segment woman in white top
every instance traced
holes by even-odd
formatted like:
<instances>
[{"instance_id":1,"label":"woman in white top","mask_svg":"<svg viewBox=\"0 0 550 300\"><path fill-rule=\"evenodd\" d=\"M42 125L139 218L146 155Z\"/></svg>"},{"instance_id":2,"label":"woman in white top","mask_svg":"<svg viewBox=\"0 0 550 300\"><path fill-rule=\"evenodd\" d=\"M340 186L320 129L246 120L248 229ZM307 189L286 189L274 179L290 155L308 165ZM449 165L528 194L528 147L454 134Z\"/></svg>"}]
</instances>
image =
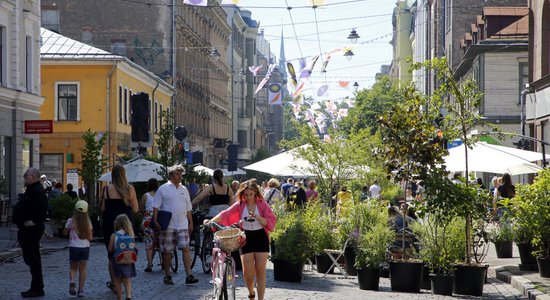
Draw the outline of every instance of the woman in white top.
<instances>
[{"instance_id":1,"label":"woman in white top","mask_svg":"<svg viewBox=\"0 0 550 300\"><path fill-rule=\"evenodd\" d=\"M279 189L279 182L276 178L271 178L268 182L266 187L263 192L263 196L267 203L273 208L275 203L279 203L280 205L284 205L283 198L281 191Z\"/></svg>"},{"instance_id":2,"label":"woman in white top","mask_svg":"<svg viewBox=\"0 0 550 300\"><path fill-rule=\"evenodd\" d=\"M158 181L154 178L150 178L147 183L147 188L148 192L143 195L141 199L140 206L140 210L143 214L142 226L143 236L144 241L146 248L146 255L148 264L144 271L147 272L152 272L153 263L152 263L154 247L154 243L156 236L154 229L150 225L151 220L153 215L153 206L155 193L158 188Z\"/></svg>"},{"instance_id":3,"label":"woman in white top","mask_svg":"<svg viewBox=\"0 0 550 300\"><path fill-rule=\"evenodd\" d=\"M209 212L209 217L215 216L222 211L226 209L235 202L231 188L227 184L223 182L224 175L222 169L216 169L213 173L213 184L209 185L198 195L192 200L192 205L195 205L201 202L207 195L209 198L210 207Z\"/></svg>"}]
</instances>

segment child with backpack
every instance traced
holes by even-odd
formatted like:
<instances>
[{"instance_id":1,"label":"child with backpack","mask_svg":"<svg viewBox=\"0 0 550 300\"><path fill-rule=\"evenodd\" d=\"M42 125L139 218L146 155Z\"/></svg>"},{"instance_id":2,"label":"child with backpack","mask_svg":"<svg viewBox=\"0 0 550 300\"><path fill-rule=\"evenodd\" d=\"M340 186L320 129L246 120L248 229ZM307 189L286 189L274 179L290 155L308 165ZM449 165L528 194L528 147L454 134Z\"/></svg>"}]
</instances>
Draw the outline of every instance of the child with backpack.
<instances>
[{"instance_id":1,"label":"child with backpack","mask_svg":"<svg viewBox=\"0 0 550 300\"><path fill-rule=\"evenodd\" d=\"M70 269L69 276L70 281L69 288L69 294L74 296L85 297L84 288L86 277L86 272L87 262L89 258L90 242L93 238L92 233L92 225L88 213L88 203L83 200L76 201L73 217L67 220L64 230L65 235L69 234L70 241L69 242ZM78 270L79 276L79 282L78 293L76 289L75 277Z\"/></svg>"},{"instance_id":2,"label":"child with backpack","mask_svg":"<svg viewBox=\"0 0 550 300\"><path fill-rule=\"evenodd\" d=\"M111 264L113 268L115 290L117 294L117 299L122 300L122 284L126 292L126 299L130 300L132 296L132 291L131 278L136 276L135 262L137 261L137 248L135 248L135 237L131 222L125 214L121 214L116 217L114 224L115 233L111 234L108 251L113 253Z\"/></svg>"}]
</instances>

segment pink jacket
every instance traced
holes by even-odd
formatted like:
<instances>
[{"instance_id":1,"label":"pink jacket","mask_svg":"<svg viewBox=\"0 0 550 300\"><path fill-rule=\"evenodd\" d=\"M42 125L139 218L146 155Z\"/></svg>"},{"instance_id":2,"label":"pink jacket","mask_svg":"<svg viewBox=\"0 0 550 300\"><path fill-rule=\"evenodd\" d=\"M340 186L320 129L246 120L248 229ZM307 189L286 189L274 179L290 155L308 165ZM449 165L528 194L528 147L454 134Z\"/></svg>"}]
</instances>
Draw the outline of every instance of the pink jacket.
<instances>
[{"instance_id":1,"label":"pink jacket","mask_svg":"<svg viewBox=\"0 0 550 300\"><path fill-rule=\"evenodd\" d=\"M242 219L242 215L244 210L246 206L246 202L242 201L238 201L228 208L220 213L220 224L227 226L237 223ZM267 221L267 225L263 226L266 233L269 237L270 232L274 229L276 222L276 218L272 211L270 207L265 200L256 198L256 204L261 217L265 218Z\"/></svg>"}]
</instances>

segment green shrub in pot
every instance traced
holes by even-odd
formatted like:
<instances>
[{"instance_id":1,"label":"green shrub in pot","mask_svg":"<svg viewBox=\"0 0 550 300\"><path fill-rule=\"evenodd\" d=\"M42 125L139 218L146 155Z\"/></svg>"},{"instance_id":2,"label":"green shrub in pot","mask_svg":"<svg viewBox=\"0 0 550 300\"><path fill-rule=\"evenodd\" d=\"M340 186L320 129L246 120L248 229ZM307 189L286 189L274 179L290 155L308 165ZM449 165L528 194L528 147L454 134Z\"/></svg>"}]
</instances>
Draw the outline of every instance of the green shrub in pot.
<instances>
[{"instance_id":1,"label":"green shrub in pot","mask_svg":"<svg viewBox=\"0 0 550 300\"><path fill-rule=\"evenodd\" d=\"M379 268L380 264L386 261L388 244L394 240L394 234L392 230L388 225L387 222L382 222L372 226L370 229L361 233L356 250L355 265L356 269L375 269Z\"/></svg>"}]
</instances>

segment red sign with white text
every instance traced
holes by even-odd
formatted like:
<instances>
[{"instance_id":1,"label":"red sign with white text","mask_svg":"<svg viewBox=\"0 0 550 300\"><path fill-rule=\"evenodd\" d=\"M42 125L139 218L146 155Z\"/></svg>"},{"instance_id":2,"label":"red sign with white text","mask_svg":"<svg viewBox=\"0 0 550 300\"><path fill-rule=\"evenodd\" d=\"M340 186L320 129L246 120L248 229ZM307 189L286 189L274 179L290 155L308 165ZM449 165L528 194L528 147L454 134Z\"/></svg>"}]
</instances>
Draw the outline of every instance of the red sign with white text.
<instances>
[{"instance_id":1,"label":"red sign with white text","mask_svg":"<svg viewBox=\"0 0 550 300\"><path fill-rule=\"evenodd\" d=\"M25 120L24 123L24 133L27 134L48 134L53 133L53 121L51 120Z\"/></svg>"}]
</instances>

